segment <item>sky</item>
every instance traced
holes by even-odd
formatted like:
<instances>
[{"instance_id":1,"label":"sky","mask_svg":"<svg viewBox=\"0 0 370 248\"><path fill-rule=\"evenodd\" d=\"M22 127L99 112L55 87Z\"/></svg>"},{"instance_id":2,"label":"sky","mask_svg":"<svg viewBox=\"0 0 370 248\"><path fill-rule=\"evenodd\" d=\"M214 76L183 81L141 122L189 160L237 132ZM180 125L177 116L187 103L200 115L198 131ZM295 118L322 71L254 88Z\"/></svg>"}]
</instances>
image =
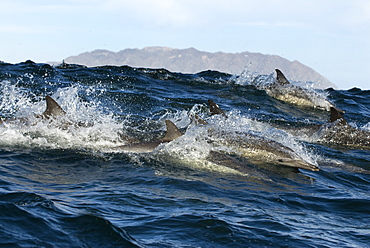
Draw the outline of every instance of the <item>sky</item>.
<instances>
[{"instance_id":1,"label":"sky","mask_svg":"<svg viewBox=\"0 0 370 248\"><path fill-rule=\"evenodd\" d=\"M182 49L192 47L202 51L239 53L247 51L280 56L292 61L296 60L312 68L343 90L355 87L363 89L370 89L370 0L216 0L134 0L130 1L118 0L0 0L0 60L11 63L18 63L29 59L38 63L61 61L69 56L99 49L104 49L116 52L129 48L142 48L150 46L162 46Z\"/></svg>"}]
</instances>

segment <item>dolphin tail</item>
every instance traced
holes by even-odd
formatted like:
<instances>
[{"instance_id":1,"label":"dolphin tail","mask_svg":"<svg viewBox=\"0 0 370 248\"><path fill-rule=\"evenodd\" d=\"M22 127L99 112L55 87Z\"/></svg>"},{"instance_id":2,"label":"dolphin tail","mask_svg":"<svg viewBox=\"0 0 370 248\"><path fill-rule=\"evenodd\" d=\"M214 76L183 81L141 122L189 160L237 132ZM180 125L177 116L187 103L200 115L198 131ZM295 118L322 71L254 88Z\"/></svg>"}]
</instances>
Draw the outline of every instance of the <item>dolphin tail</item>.
<instances>
[{"instance_id":1,"label":"dolphin tail","mask_svg":"<svg viewBox=\"0 0 370 248\"><path fill-rule=\"evenodd\" d=\"M47 119L48 119L51 117L55 117L63 115L67 114L66 113L60 106L56 101L49 96L46 96L46 102L47 106L46 109L42 115L44 117Z\"/></svg>"},{"instance_id":2,"label":"dolphin tail","mask_svg":"<svg viewBox=\"0 0 370 248\"><path fill-rule=\"evenodd\" d=\"M181 132L175 124L169 120L167 120L165 121L166 125L166 129L167 129L166 135L162 139L162 141L167 142L169 142L181 136L182 136L182 134Z\"/></svg>"},{"instance_id":3,"label":"dolphin tail","mask_svg":"<svg viewBox=\"0 0 370 248\"><path fill-rule=\"evenodd\" d=\"M216 115L220 114L226 118L227 118L227 116L223 110L213 101L212 100L208 100L208 104L210 105L210 111L211 115Z\"/></svg>"},{"instance_id":4,"label":"dolphin tail","mask_svg":"<svg viewBox=\"0 0 370 248\"><path fill-rule=\"evenodd\" d=\"M275 70L277 74L276 81L281 85L283 85L290 84L290 83L285 76L279 69L275 69Z\"/></svg>"}]
</instances>

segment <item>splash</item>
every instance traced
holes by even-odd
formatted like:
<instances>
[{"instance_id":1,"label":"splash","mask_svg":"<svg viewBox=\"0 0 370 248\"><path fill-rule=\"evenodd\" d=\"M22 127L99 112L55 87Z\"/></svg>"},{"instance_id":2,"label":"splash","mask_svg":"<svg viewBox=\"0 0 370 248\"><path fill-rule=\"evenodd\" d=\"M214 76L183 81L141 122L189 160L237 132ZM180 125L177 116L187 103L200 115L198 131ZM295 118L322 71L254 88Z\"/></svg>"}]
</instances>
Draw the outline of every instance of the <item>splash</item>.
<instances>
[{"instance_id":1,"label":"splash","mask_svg":"<svg viewBox=\"0 0 370 248\"><path fill-rule=\"evenodd\" d=\"M0 84L0 110L1 116L8 117L12 116L13 115L21 109L22 113L17 113L19 114L23 114L27 113L28 107L32 105L31 102L31 98L29 93L27 89L18 87L10 82L8 81L2 81Z\"/></svg>"},{"instance_id":2,"label":"splash","mask_svg":"<svg viewBox=\"0 0 370 248\"><path fill-rule=\"evenodd\" d=\"M236 154L236 148L222 142L222 136L229 135L251 134L266 140L271 140L271 142L277 142L294 152L294 154L302 160L310 164L317 166L317 161L318 157L313 152L308 150L304 145L296 140L293 136L288 134L281 130L275 129L268 124L257 121L242 115L237 111L230 111L227 120L221 116L213 116L207 119L208 124L204 125L190 125L183 136L163 146L156 150L157 155L159 154L163 160L171 161L171 164L184 164L192 168L203 169L227 173L237 174L243 173L245 166L239 163L233 164L236 161L230 157L226 157L226 160L229 160L226 165L222 165L223 160L216 162L209 156L215 152L222 154ZM213 137L213 131L220 132L228 131L220 136ZM196 114L202 114L202 111L195 111ZM235 167L239 168L241 170L235 170ZM198 106L192 110L199 109ZM225 158L221 155L221 159Z\"/></svg>"},{"instance_id":3,"label":"splash","mask_svg":"<svg viewBox=\"0 0 370 248\"><path fill-rule=\"evenodd\" d=\"M369 122L363 126L362 129L365 131L370 132L370 122Z\"/></svg>"},{"instance_id":4,"label":"splash","mask_svg":"<svg viewBox=\"0 0 370 248\"><path fill-rule=\"evenodd\" d=\"M229 79L229 83L243 86L248 85L253 85L257 87L258 88L262 88L266 86L275 82L274 74L272 73L268 75L262 75L255 72L250 71L249 66L247 66L242 72L240 75L235 75Z\"/></svg>"},{"instance_id":5,"label":"splash","mask_svg":"<svg viewBox=\"0 0 370 248\"><path fill-rule=\"evenodd\" d=\"M11 112L9 108L4 110L14 119L27 117L28 122L26 124L18 122L5 122L0 128L0 146L6 147L50 149L69 149L87 152L94 154L101 152L120 152L116 148L130 142L130 138L138 139L144 141L162 137L165 129L164 120L170 120L184 130L184 135L167 144L161 145L149 156L156 159L164 158L189 163L193 161L192 166L196 166L229 173L236 173L234 169L226 167L210 161L208 156L213 152L231 153L232 147L219 143L215 146L209 131L211 129L226 130L231 133L252 133L261 137L278 142L291 149L303 160L312 164L316 163L314 156L292 137L272 127L268 124L257 121L235 110L228 113L229 118L225 119L221 116L209 116L208 108L202 104L195 104L189 111L183 110L165 110L153 117L142 120L138 126L133 123L130 116L119 116L113 113L102 100L101 93L94 88L88 87L83 87L78 84L71 86L59 88L50 95L68 113L60 119L52 120L36 120L35 115L42 113L45 109L45 102L42 96L33 96L15 85L6 84L2 87L3 91L2 106L6 106L9 101L16 111ZM198 126L193 123L191 116L197 115L207 118L208 125L202 125ZM129 154L132 159L141 163L145 157L135 154ZM95 99L92 101L87 101L83 98Z\"/></svg>"},{"instance_id":6,"label":"splash","mask_svg":"<svg viewBox=\"0 0 370 248\"><path fill-rule=\"evenodd\" d=\"M283 84L279 84L274 76L274 72L268 75L261 75L254 73L250 72L248 66L241 74L230 79L228 83L233 83L239 85L254 85L257 89L266 91L268 95L279 100L293 104L305 107L310 107L322 109L329 111L331 106L334 106L327 99L328 93L324 91L320 91L314 88L314 84L311 82L298 82L294 81Z\"/></svg>"},{"instance_id":7,"label":"splash","mask_svg":"<svg viewBox=\"0 0 370 248\"><path fill-rule=\"evenodd\" d=\"M60 88L51 95L67 113L66 116L53 120L39 120L35 116L45 111L46 103L42 96L36 97L25 90L8 82L2 82L1 86L2 94L0 108L0 112L3 117L7 117L10 121L5 121L0 127L0 145L4 147L34 148L49 149L99 149L103 147L112 146L124 142L120 136L120 130L122 130L122 125L113 114L102 113L100 101L95 101L87 102L82 100L80 96L82 87L78 85L68 87ZM34 98L40 100L35 102Z\"/></svg>"}]
</instances>

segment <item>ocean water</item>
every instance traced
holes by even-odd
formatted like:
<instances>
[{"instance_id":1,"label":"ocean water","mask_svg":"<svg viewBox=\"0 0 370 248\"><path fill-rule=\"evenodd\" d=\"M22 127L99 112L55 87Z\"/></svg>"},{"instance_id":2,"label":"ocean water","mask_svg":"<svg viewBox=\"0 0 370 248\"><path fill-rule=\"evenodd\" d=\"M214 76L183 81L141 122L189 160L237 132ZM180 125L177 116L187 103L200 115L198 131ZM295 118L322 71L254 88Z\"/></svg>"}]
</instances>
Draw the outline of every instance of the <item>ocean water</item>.
<instances>
[{"instance_id":1,"label":"ocean water","mask_svg":"<svg viewBox=\"0 0 370 248\"><path fill-rule=\"evenodd\" d=\"M110 66L91 68L64 64L58 67L26 61L18 64L0 63L0 117L5 121L0 127L0 247L370 247L370 149L327 143L299 133L289 134L284 128L325 124L330 116L327 111L304 108L272 98L257 85L270 82L272 75L252 75L247 72L236 76L213 71L190 74L173 73L166 70ZM319 167L319 171L295 169L271 163L257 164L232 152L234 148L210 139L209 130L215 128L236 133L252 133L288 148L301 159ZM370 133L370 92L355 88L350 90L327 89L318 93L318 98L329 100L345 112L345 118L351 126ZM133 142L155 140L164 136L166 120L172 120L185 134L170 143L161 145L151 153L141 154L125 153L117 147ZM45 96L52 96L67 113L63 120L38 120L35 115L42 114L46 107ZM207 103L208 99L213 100L225 111L228 117L210 116ZM197 126L191 121L194 114L205 118L209 124ZM209 159L214 149L224 151Z\"/></svg>"}]
</instances>

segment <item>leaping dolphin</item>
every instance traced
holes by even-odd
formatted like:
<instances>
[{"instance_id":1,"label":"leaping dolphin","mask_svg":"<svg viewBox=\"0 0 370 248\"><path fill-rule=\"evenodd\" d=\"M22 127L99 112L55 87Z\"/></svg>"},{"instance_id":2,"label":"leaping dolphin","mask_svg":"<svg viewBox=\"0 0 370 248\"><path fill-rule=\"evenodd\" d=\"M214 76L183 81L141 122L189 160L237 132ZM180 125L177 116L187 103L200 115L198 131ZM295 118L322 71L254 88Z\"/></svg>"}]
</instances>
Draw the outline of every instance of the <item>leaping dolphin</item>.
<instances>
[{"instance_id":1,"label":"leaping dolphin","mask_svg":"<svg viewBox=\"0 0 370 248\"><path fill-rule=\"evenodd\" d=\"M142 142L132 143L130 144L116 147L125 152L136 153L147 153L151 152L160 145L166 143L170 142L183 135L182 134L181 132L174 123L169 120L165 120L166 126L166 135L161 139L153 141Z\"/></svg>"},{"instance_id":2,"label":"leaping dolphin","mask_svg":"<svg viewBox=\"0 0 370 248\"><path fill-rule=\"evenodd\" d=\"M285 76L279 69L275 69L277 75L276 80L272 83L266 86L262 86L268 95L279 100L303 107L314 108L330 111L330 107L334 107L334 105L329 101L315 91L311 90L305 89L301 87L291 84Z\"/></svg>"},{"instance_id":3,"label":"leaping dolphin","mask_svg":"<svg viewBox=\"0 0 370 248\"><path fill-rule=\"evenodd\" d=\"M224 130L217 130L211 127L208 131L208 138L210 143L215 144L216 147L220 145L223 146L228 147L227 153L239 155L245 158L254 164L264 164L268 163L316 171L320 169L315 165L305 161L301 158L290 148L276 141L248 132L231 132ZM210 99L209 102L211 115L218 114L226 115L224 111L215 103Z\"/></svg>"},{"instance_id":4,"label":"leaping dolphin","mask_svg":"<svg viewBox=\"0 0 370 248\"><path fill-rule=\"evenodd\" d=\"M278 142L255 134L244 132L232 132L209 130L211 142L223 145L229 148L228 153L239 155L254 164L266 164L266 163L286 166L314 171L319 171L319 168L315 165L305 161L300 157L290 148Z\"/></svg>"}]
</instances>

